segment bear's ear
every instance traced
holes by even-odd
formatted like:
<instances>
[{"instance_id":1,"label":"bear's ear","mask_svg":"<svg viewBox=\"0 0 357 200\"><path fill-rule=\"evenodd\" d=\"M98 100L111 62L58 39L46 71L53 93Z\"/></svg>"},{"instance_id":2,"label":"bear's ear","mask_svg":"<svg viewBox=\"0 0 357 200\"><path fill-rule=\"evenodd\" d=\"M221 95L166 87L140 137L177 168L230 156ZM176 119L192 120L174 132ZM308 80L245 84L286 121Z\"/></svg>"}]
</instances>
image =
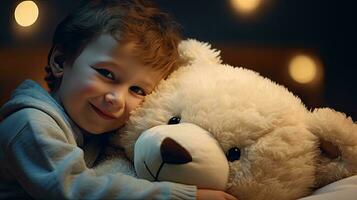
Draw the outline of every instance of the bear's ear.
<instances>
[{"instance_id":1,"label":"bear's ear","mask_svg":"<svg viewBox=\"0 0 357 200\"><path fill-rule=\"evenodd\" d=\"M322 156L326 157L330 159L335 159L342 155L340 150L337 145L335 145L331 142L321 139L320 138L319 144L319 148Z\"/></svg>"},{"instance_id":2,"label":"bear's ear","mask_svg":"<svg viewBox=\"0 0 357 200\"><path fill-rule=\"evenodd\" d=\"M343 113L341 113L329 108L318 108L313 111L309 116L307 123L307 127L309 131L319 138L319 147L322 156L330 159L334 159L340 156L345 159L354 159L357 155L357 126L350 117L348 117ZM344 151L346 155L342 155Z\"/></svg>"},{"instance_id":3,"label":"bear's ear","mask_svg":"<svg viewBox=\"0 0 357 200\"><path fill-rule=\"evenodd\" d=\"M356 174L357 170L357 163L356 159L357 155L357 125L353 122L352 118L348 117L343 113L334 110L329 108L321 108L313 110L309 116L306 124L309 131L315 135L319 140L319 148L321 153L317 158L318 161L316 167L316 181L317 179L316 187L320 187L344 177Z\"/></svg>"},{"instance_id":4,"label":"bear's ear","mask_svg":"<svg viewBox=\"0 0 357 200\"><path fill-rule=\"evenodd\" d=\"M222 61L220 57L220 51L215 49L211 48L211 45L208 43L200 42L194 39L186 39L188 40L183 40L179 45L179 53L183 63L187 64L191 64L197 62L206 62L214 64L218 64L222 63Z\"/></svg>"}]
</instances>

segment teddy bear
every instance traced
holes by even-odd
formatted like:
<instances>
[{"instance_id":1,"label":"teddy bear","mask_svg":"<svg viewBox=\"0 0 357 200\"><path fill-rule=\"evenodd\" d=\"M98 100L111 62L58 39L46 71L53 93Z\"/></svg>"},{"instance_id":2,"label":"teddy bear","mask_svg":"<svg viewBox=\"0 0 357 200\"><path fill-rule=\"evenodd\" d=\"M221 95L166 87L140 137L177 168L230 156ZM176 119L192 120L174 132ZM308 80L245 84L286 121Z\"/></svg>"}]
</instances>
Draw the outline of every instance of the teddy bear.
<instances>
[{"instance_id":1,"label":"teddy bear","mask_svg":"<svg viewBox=\"0 0 357 200\"><path fill-rule=\"evenodd\" d=\"M159 84L153 93L147 96L142 106L134 111L125 127L111 139L112 144L124 149L127 156L134 164L136 176L152 181L169 181L193 185L203 188L223 190L241 199L296 199L309 195L314 190L337 180L357 174L357 126L351 118L342 113L329 108L321 108L311 111L307 109L299 98L282 86L248 69L223 64L218 50L211 48L210 44L190 39L180 42L179 51L184 64Z\"/></svg>"}]
</instances>

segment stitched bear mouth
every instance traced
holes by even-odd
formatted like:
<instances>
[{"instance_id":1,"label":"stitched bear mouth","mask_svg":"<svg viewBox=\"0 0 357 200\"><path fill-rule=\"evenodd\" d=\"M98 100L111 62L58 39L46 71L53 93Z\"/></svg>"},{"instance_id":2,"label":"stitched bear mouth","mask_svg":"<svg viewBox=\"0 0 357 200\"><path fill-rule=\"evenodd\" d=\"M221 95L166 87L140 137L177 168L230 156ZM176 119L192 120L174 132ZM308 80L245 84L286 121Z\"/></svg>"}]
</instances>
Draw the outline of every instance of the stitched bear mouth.
<instances>
[{"instance_id":1,"label":"stitched bear mouth","mask_svg":"<svg viewBox=\"0 0 357 200\"><path fill-rule=\"evenodd\" d=\"M180 165L185 164L193 161L191 154L183 147L177 142L173 139L169 137L166 137L162 142L160 146L160 150L162 161L158 170L155 175L153 174L144 159L144 164L147 170L155 181L159 181L158 178L159 175L161 170L165 163L169 164Z\"/></svg>"},{"instance_id":2,"label":"stitched bear mouth","mask_svg":"<svg viewBox=\"0 0 357 200\"><path fill-rule=\"evenodd\" d=\"M155 176L153 174L150 169L147 165L145 161L144 160L144 164L147 170L150 174L154 180L155 181L159 181L158 178L159 175L162 168L165 163L163 162L161 163L159 168Z\"/></svg>"}]
</instances>

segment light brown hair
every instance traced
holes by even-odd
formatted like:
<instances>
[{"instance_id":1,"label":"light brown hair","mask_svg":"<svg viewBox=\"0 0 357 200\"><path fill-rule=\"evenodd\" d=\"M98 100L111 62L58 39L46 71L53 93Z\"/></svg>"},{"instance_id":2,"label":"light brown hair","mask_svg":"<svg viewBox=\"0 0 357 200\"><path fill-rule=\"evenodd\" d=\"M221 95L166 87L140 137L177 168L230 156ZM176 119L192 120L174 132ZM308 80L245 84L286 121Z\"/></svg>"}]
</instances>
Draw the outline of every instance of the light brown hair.
<instances>
[{"instance_id":1,"label":"light brown hair","mask_svg":"<svg viewBox=\"0 0 357 200\"><path fill-rule=\"evenodd\" d=\"M73 62L85 47L89 43L103 33L108 33L118 40L119 44L122 44L131 42L135 44L135 55L138 60L144 64L156 70L162 70L165 76L177 68L179 58L178 49L178 44L181 39L179 32L179 25L166 13L162 11L150 1L146 0L88 0L82 3L57 25L53 38L52 47L48 56L48 65L50 64L50 58L53 52L54 48L60 48L64 55L63 59L69 62ZM59 87L61 79L54 76L50 67L47 65L45 69L47 74L45 78L50 90L54 91Z\"/></svg>"}]
</instances>

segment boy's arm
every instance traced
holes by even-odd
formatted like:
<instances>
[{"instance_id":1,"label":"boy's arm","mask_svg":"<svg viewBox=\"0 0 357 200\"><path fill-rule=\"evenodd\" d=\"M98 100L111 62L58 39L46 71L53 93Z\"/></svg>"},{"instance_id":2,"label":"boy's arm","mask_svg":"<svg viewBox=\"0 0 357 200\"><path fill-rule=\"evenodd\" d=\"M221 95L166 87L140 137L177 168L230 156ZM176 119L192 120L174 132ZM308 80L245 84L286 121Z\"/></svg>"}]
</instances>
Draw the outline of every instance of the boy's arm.
<instances>
[{"instance_id":1,"label":"boy's arm","mask_svg":"<svg viewBox=\"0 0 357 200\"><path fill-rule=\"evenodd\" d=\"M196 194L196 187L166 182L154 183L118 173L98 176L95 171L86 167L83 155L83 151L75 145L69 144L63 132L58 126L54 120L49 120L47 116L37 118L43 121L33 120L24 125L23 127L7 146L4 155L9 167L10 172L14 175L23 188L34 198L65 199L171 199L194 199ZM44 112L38 111L40 115L46 115Z\"/></svg>"}]
</instances>

